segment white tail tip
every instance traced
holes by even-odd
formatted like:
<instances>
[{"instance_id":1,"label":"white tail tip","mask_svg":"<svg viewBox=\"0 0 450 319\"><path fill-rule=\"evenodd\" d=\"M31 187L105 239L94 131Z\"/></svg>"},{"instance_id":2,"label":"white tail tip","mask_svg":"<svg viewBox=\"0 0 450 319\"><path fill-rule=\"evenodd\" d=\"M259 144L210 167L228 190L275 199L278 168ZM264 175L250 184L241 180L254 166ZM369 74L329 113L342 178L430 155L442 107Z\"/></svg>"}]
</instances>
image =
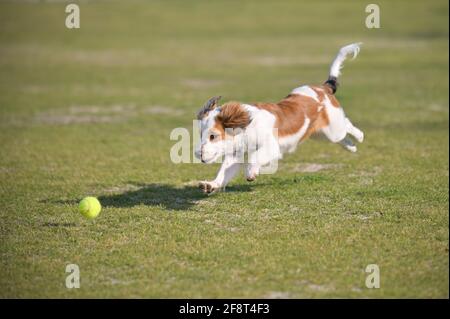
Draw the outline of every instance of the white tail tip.
<instances>
[{"instance_id":1,"label":"white tail tip","mask_svg":"<svg viewBox=\"0 0 450 319\"><path fill-rule=\"evenodd\" d=\"M355 43L342 47L339 51L336 57L331 66L330 71L330 76L337 77L335 78L339 77L341 68L343 67L343 63L347 57L347 56L352 55L352 59L356 58L360 50L360 46L362 45L362 42L358 42L360 43Z\"/></svg>"},{"instance_id":2,"label":"white tail tip","mask_svg":"<svg viewBox=\"0 0 450 319\"><path fill-rule=\"evenodd\" d=\"M348 55L353 54L352 59L356 58L356 57L359 53L361 48L362 42L357 42L359 43L354 43L346 46L342 48L341 49L340 51L344 52L344 54Z\"/></svg>"}]
</instances>

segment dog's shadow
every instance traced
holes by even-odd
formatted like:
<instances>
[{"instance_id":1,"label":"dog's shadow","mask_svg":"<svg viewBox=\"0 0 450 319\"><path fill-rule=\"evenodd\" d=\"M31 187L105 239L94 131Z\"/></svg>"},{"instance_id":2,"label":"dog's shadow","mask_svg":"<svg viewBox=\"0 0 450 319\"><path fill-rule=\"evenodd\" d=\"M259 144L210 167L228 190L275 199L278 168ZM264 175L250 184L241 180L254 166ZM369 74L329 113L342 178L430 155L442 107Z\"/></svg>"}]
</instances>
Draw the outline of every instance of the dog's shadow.
<instances>
[{"instance_id":1,"label":"dog's shadow","mask_svg":"<svg viewBox=\"0 0 450 319\"><path fill-rule=\"evenodd\" d=\"M187 210L196 205L199 201L208 199L209 197L203 193L197 186L191 186L193 185L178 187L167 184L146 184L129 182L128 185L132 185L135 189L126 191L122 193L118 194L107 195L99 196L99 199L103 206L108 207L131 207L139 205L155 206L159 206L164 209L173 210ZM249 185L239 185L227 188L227 192L236 192L251 191Z\"/></svg>"},{"instance_id":2,"label":"dog's shadow","mask_svg":"<svg viewBox=\"0 0 450 319\"><path fill-rule=\"evenodd\" d=\"M205 198L205 196L196 186L189 186L177 187L167 184L153 184L131 183L126 183L133 188L121 193L107 195L103 195L98 198L104 207L114 207L118 208L131 207L140 205L153 206L159 206L164 209L171 210L187 210L193 206L195 206L198 201Z\"/></svg>"},{"instance_id":3,"label":"dog's shadow","mask_svg":"<svg viewBox=\"0 0 450 319\"><path fill-rule=\"evenodd\" d=\"M203 200L208 200L210 197L205 194L196 186L191 185L178 187L170 184L148 184L129 182L125 186L112 191L115 193L108 195L100 195L98 198L104 208L111 207L121 208L132 207L140 205L153 206L157 206L167 210L188 210ZM250 185L238 185L227 187L226 192L246 192L251 190ZM77 204L81 198L63 201L55 201L61 204Z\"/></svg>"}]
</instances>

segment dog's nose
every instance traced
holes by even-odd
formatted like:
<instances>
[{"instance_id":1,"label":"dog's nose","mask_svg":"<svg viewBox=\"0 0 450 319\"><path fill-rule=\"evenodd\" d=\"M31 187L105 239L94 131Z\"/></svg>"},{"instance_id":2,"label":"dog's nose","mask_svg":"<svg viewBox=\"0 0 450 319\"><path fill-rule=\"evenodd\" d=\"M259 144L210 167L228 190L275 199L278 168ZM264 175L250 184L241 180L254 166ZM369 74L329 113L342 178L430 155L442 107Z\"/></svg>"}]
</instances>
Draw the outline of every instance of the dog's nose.
<instances>
[{"instance_id":1,"label":"dog's nose","mask_svg":"<svg viewBox=\"0 0 450 319\"><path fill-rule=\"evenodd\" d=\"M203 159L203 155L202 151L198 151L197 153L196 151L196 157L201 160L201 162L205 163L205 160Z\"/></svg>"},{"instance_id":2,"label":"dog's nose","mask_svg":"<svg viewBox=\"0 0 450 319\"><path fill-rule=\"evenodd\" d=\"M201 147L197 149L195 153L197 157L197 158L201 160L201 162L205 163L204 159L203 158L203 144Z\"/></svg>"}]
</instances>

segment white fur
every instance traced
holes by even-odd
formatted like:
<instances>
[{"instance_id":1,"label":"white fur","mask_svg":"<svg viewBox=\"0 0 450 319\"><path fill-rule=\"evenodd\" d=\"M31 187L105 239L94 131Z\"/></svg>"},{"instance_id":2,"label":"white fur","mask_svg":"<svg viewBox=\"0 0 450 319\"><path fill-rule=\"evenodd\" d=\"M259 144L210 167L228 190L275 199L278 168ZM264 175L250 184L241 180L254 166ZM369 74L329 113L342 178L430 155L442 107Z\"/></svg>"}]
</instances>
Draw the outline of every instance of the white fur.
<instances>
[{"instance_id":1,"label":"white fur","mask_svg":"<svg viewBox=\"0 0 450 319\"><path fill-rule=\"evenodd\" d=\"M348 55L353 55L353 60L357 56L360 50L360 45L363 43L355 43L343 47L340 49L331 66L329 75L338 78L340 75L340 71L343 66L343 63L346 59Z\"/></svg>"},{"instance_id":2,"label":"white fur","mask_svg":"<svg viewBox=\"0 0 450 319\"><path fill-rule=\"evenodd\" d=\"M317 94L310 86L305 85L297 88L292 91L291 94L297 94L307 96L312 98L316 101L319 102Z\"/></svg>"},{"instance_id":3,"label":"white fur","mask_svg":"<svg viewBox=\"0 0 450 319\"><path fill-rule=\"evenodd\" d=\"M211 163L215 161L222 155L221 151L226 145L225 141L220 141L216 143L209 143L209 138L211 130L215 123L215 118L219 112L219 109L214 109L201 121L199 125L200 133L200 143L197 147L195 153L197 157L206 163Z\"/></svg>"},{"instance_id":4,"label":"white fur","mask_svg":"<svg viewBox=\"0 0 450 319\"><path fill-rule=\"evenodd\" d=\"M342 108L333 106L331 102L327 96L325 96L324 106L330 122L328 126L322 129L322 132L331 142L336 143L344 139L347 133L346 127L345 116L344 112Z\"/></svg>"},{"instance_id":5,"label":"white fur","mask_svg":"<svg viewBox=\"0 0 450 319\"><path fill-rule=\"evenodd\" d=\"M285 137L279 138L279 141L280 147L283 153L288 152L288 153L292 153L296 150L298 143L300 140L305 134L310 124L310 119L307 117L305 117L303 126L301 127L297 133Z\"/></svg>"}]
</instances>

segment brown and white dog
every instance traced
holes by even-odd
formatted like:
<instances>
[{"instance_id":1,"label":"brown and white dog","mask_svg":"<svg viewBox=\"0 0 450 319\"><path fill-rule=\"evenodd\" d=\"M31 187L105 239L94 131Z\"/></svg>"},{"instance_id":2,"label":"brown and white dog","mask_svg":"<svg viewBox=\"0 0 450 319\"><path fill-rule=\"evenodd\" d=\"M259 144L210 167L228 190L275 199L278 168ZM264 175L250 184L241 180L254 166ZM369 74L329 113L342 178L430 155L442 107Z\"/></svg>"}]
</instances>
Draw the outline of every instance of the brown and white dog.
<instances>
[{"instance_id":1,"label":"brown and white dog","mask_svg":"<svg viewBox=\"0 0 450 319\"><path fill-rule=\"evenodd\" d=\"M341 106L335 96L337 82L344 60L350 55L356 57L360 49L360 44L356 43L341 48L331 66L328 79L324 84L315 86L302 86L295 89L285 98L277 103L260 103L248 104L237 102L229 102L219 106L218 102L221 97L212 97L199 112L198 117L200 129L201 143L196 147L195 156L205 163L212 163L223 157L222 165L215 179L211 181L203 181L198 185L204 192L209 194L219 190L224 190L229 181L239 172L241 166L245 166L245 174L248 181L254 181L263 167L271 162L282 158L283 153L295 151L298 144L304 141L313 133L321 133L334 143L338 143L350 152L356 152L357 148L350 137L361 143L364 138L363 132L354 126L345 115ZM248 156L247 164L242 161L244 151Z\"/></svg>"}]
</instances>

